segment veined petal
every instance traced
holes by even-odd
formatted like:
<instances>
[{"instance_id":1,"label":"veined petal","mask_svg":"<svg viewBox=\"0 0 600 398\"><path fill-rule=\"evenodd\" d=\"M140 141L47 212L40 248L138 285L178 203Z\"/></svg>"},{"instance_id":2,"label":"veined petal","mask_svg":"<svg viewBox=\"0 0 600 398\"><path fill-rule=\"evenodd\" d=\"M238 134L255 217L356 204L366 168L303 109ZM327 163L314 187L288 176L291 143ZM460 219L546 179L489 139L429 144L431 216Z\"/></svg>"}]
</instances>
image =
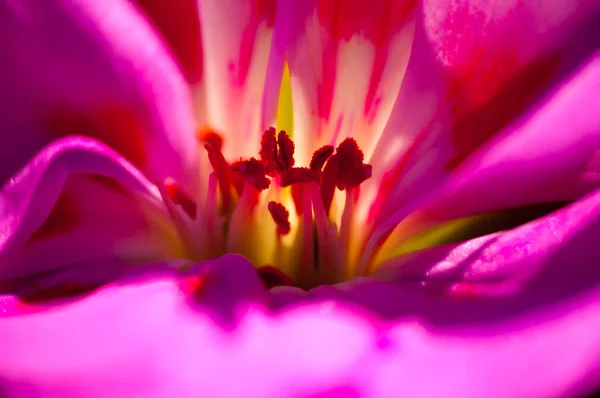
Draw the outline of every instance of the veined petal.
<instances>
[{"instance_id":1,"label":"veined petal","mask_svg":"<svg viewBox=\"0 0 600 398\"><path fill-rule=\"evenodd\" d=\"M261 107L265 96L273 95L277 97L279 87L265 84L276 13L276 0L226 0L220 1L198 0L201 24L204 58L204 85L206 92L206 122L209 127L222 133L227 141L223 149L226 156L230 159L241 157L250 158L260 147L260 137L265 125L275 122L273 114L273 120L262 121L263 111ZM284 61L280 56L279 71L271 71L280 76ZM244 141L244 145L236 144Z\"/></svg>"},{"instance_id":2,"label":"veined petal","mask_svg":"<svg viewBox=\"0 0 600 398\"><path fill-rule=\"evenodd\" d=\"M537 105L476 152L456 171L440 183L440 187L421 203L418 210L396 228L385 244L389 249L409 236L443 221L498 210L538 203L573 200L596 188L600 182L592 176L598 172L593 162L600 148L600 118L597 107L596 94L600 88L600 53L596 53L578 70L553 90ZM402 208L397 212L398 219L392 219L381 225L393 227L392 220L397 222L406 215Z\"/></svg>"},{"instance_id":3,"label":"veined petal","mask_svg":"<svg viewBox=\"0 0 600 398\"><path fill-rule=\"evenodd\" d=\"M502 132L524 114L531 111L553 88L595 50L597 33L596 15L600 2L595 1L521 2L487 2L473 1L446 3L425 0L423 15L417 28L415 43L403 85L388 124L378 146L372 163L375 173L368 189L376 189L382 179L386 204L380 202L372 214L384 220L393 210L405 205L407 201L436 186L488 140Z\"/></svg>"},{"instance_id":4,"label":"veined petal","mask_svg":"<svg viewBox=\"0 0 600 398\"><path fill-rule=\"evenodd\" d=\"M368 158L384 126L400 86L410 51L413 33L416 1L410 0L397 1L379 0L369 2L351 1L312 0L293 3L292 31L288 51L294 110L294 134L300 158L309 158L314 150L325 144L335 145L351 135L366 152Z\"/></svg>"},{"instance_id":5,"label":"veined petal","mask_svg":"<svg viewBox=\"0 0 600 398\"><path fill-rule=\"evenodd\" d=\"M153 180L172 176L191 188L196 184L198 171L193 119L188 89L175 64L160 40L135 7L125 0L63 0L40 4L35 1L9 1L0 5L0 51L4 54L0 72L0 86L3 94L0 100L0 120L3 130L0 152L1 159L0 180L4 181L26 163L35 152L58 137L76 134L86 134L105 142L128 159Z\"/></svg>"},{"instance_id":6,"label":"veined petal","mask_svg":"<svg viewBox=\"0 0 600 398\"><path fill-rule=\"evenodd\" d=\"M24 276L103 259L118 258L131 263L152 259L161 259L167 257L178 257L179 248L175 240L175 233L156 189L131 164L101 143L84 137L70 137L58 141L44 149L18 174L7 182L0 193L0 265L3 280Z\"/></svg>"}]
</instances>

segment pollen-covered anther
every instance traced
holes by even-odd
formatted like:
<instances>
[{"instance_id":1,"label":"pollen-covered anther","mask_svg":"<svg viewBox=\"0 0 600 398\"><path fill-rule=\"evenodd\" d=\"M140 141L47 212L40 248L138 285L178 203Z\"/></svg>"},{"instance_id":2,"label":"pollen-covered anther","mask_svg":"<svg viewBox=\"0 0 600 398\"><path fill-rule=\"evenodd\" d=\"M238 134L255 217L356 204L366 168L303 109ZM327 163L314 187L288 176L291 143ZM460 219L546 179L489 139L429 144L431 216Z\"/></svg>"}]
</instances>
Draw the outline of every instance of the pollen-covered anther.
<instances>
[{"instance_id":1,"label":"pollen-covered anther","mask_svg":"<svg viewBox=\"0 0 600 398\"><path fill-rule=\"evenodd\" d=\"M277 136L275 128L272 127L264 131L261 142L260 157L265 169L265 173L270 176L273 177L285 171L294 166L295 162L294 157L295 148L294 144L285 131L281 130Z\"/></svg>"},{"instance_id":2,"label":"pollen-covered anther","mask_svg":"<svg viewBox=\"0 0 600 398\"><path fill-rule=\"evenodd\" d=\"M237 162L232 166L232 171L239 174L239 176L243 177L244 181L259 190L265 190L269 188L271 181L266 176L264 164L254 158L252 158L248 160Z\"/></svg>"},{"instance_id":3,"label":"pollen-covered anther","mask_svg":"<svg viewBox=\"0 0 600 398\"><path fill-rule=\"evenodd\" d=\"M190 195L185 192L182 187L181 188L177 182L171 180L167 180L164 185L167 195L174 205L179 205L186 214L193 220L195 220L197 215L197 203L192 199Z\"/></svg>"},{"instance_id":4,"label":"pollen-covered anther","mask_svg":"<svg viewBox=\"0 0 600 398\"><path fill-rule=\"evenodd\" d=\"M310 169L316 171L321 171L326 161L330 158L334 151L334 147L330 145L325 145L314 152L312 158L310 162Z\"/></svg>"},{"instance_id":5,"label":"pollen-covered anther","mask_svg":"<svg viewBox=\"0 0 600 398\"><path fill-rule=\"evenodd\" d=\"M278 135L278 146L279 148L278 161L283 171L287 170L294 166L295 162L294 158L295 146L293 141L289 137L286 132L282 130Z\"/></svg>"},{"instance_id":6,"label":"pollen-covered anther","mask_svg":"<svg viewBox=\"0 0 600 398\"><path fill-rule=\"evenodd\" d=\"M277 233L280 235L284 235L290 233L291 225L289 219L289 213L285 207L281 204L274 201L270 201L268 205L268 209L274 221L277 226Z\"/></svg>"},{"instance_id":7,"label":"pollen-covered anther","mask_svg":"<svg viewBox=\"0 0 600 398\"><path fill-rule=\"evenodd\" d=\"M364 155L353 138L347 138L337 147L336 152L328 161L323 171L323 176L321 182L321 196L326 212L330 209L334 193L336 187L340 190L355 188L372 176L372 166L363 163Z\"/></svg>"}]
</instances>

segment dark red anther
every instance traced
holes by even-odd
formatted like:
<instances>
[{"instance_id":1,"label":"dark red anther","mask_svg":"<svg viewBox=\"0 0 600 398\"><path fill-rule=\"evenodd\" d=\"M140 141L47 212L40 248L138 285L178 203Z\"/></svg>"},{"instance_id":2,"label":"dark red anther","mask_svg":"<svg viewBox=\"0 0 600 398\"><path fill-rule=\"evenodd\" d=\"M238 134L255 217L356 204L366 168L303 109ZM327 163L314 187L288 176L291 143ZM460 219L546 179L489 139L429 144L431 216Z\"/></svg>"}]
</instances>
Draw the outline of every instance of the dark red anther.
<instances>
[{"instance_id":1,"label":"dark red anther","mask_svg":"<svg viewBox=\"0 0 600 398\"><path fill-rule=\"evenodd\" d=\"M276 176L280 172L278 162L278 152L277 143L276 132L275 128L271 127L264 131L261 142L260 157L265 169L266 174L270 176Z\"/></svg>"},{"instance_id":2,"label":"dark red anther","mask_svg":"<svg viewBox=\"0 0 600 398\"><path fill-rule=\"evenodd\" d=\"M190 218L190 219L195 220L197 215L197 203L184 191L182 187L174 181L166 181L165 186L166 192L171 201L176 205L179 205L183 210Z\"/></svg>"},{"instance_id":3,"label":"dark red anther","mask_svg":"<svg viewBox=\"0 0 600 398\"><path fill-rule=\"evenodd\" d=\"M292 167L281 174L280 186L285 187L293 184L300 183L315 182L319 183L319 173L315 171L308 168L300 167Z\"/></svg>"},{"instance_id":4,"label":"dark red anther","mask_svg":"<svg viewBox=\"0 0 600 398\"><path fill-rule=\"evenodd\" d=\"M323 176L321 182L321 197L326 211L329 212L336 186L340 191L349 188L354 188L358 186L372 175L372 166L363 163L364 157L355 140L351 138L347 138L338 147L335 154L328 161L323 172Z\"/></svg>"},{"instance_id":5,"label":"dark red anther","mask_svg":"<svg viewBox=\"0 0 600 398\"><path fill-rule=\"evenodd\" d=\"M210 163L215 173L221 194L225 211L230 210L231 200L231 192L232 178L230 168L220 149L217 148L209 143L204 145L204 146L208 153Z\"/></svg>"},{"instance_id":6,"label":"dark red anther","mask_svg":"<svg viewBox=\"0 0 600 398\"><path fill-rule=\"evenodd\" d=\"M283 130L276 136L276 129L272 127L264 131L261 142L260 158L265 168L265 173L270 176L273 177L291 168L295 163L294 156L295 147L293 142Z\"/></svg>"},{"instance_id":7,"label":"dark red anther","mask_svg":"<svg viewBox=\"0 0 600 398\"><path fill-rule=\"evenodd\" d=\"M221 135L210 129L206 129L198 132L197 137L203 142L211 146L218 151L222 151L224 141Z\"/></svg>"},{"instance_id":8,"label":"dark red anther","mask_svg":"<svg viewBox=\"0 0 600 398\"><path fill-rule=\"evenodd\" d=\"M290 138L285 131L281 130L278 135L278 145L279 149L278 160L282 172L289 169L294 166L295 162L294 158L295 146L293 142Z\"/></svg>"},{"instance_id":9,"label":"dark red anther","mask_svg":"<svg viewBox=\"0 0 600 398\"><path fill-rule=\"evenodd\" d=\"M291 226L289 220L289 213L285 207L281 204L274 201L270 201L268 205L268 209L273 219L277 226L277 231L279 235L284 235L290 232Z\"/></svg>"},{"instance_id":10,"label":"dark red anther","mask_svg":"<svg viewBox=\"0 0 600 398\"><path fill-rule=\"evenodd\" d=\"M245 182L253 186L259 190L264 190L269 188L271 182L266 176L264 164L253 157L249 160L242 161L234 163L235 169L233 166L231 170L235 173L239 173L243 177Z\"/></svg>"},{"instance_id":11,"label":"dark red anther","mask_svg":"<svg viewBox=\"0 0 600 398\"><path fill-rule=\"evenodd\" d=\"M290 278L278 269L271 266L264 266L257 269L258 276L260 277L264 284L265 288L269 289L278 286L293 286L293 282L291 278Z\"/></svg>"},{"instance_id":12,"label":"dark red anther","mask_svg":"<svg viewBox=\"0 0 600 398\"><path fill-rule=\"evenodd\" d=\"M332 155L334 151L334 147L330 145L325 145L314 152L310 164L310 169L317 171L321 171L325 163Z\"/></svg>"}]
</instances>

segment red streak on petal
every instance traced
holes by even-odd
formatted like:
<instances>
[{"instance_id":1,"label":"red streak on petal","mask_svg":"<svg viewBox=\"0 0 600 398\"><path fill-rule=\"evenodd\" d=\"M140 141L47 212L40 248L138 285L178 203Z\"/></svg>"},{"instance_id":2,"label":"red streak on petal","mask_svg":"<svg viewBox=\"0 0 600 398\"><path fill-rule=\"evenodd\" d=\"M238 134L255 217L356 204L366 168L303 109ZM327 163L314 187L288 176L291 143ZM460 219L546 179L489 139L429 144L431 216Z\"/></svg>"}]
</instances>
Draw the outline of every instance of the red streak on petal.
<instances>
[{"instance_id":1,"label":"red streak on petal","mask_svg":"<svg viewBox=\"0 0 600 398\"><path fill-rule=\"evenodd\" d=\"M249 71L252 58L255 54L256 41L258 34L259 27L265 22L267 27L271 28L274 24L276 9L276 0L247 0L250 4L250 14L248 22L243 32L238 57L237 74L232 74L233 82L241 87L245 84ZM235 73L235 64L233 70Z\"/></svg>"},{"instance_id":2,"label":"red streak on petal","mask_svg":"<svg viewBox=\"0 0 600 398\"><path fill-rule=\"evenodd\" d=\"M277 226L277 231L279 235L284 235L290 232L291 226L289 220L289 212L282 204L272 201L268 205L268 209L273 219Z\"/></svg>"},{"instance_id":3,"label":"red streak on petal","mask_svg":"<svg viewBox=\"0 0 600 398\"><path fill-rule=\"evenodd\" d=\"M455 121L452 127L452 141L456 152L447 165L448 169L453 170L474 151L514 120L530 105L552 78L560 61L556 55L550 57L539 59L523 68L518 75L509 80L501 90L488 102L483 106L465 115L460 115L465 112L457 108L452 110ZM481 100L471 98L475 105ZM482 87L478 85L478 91Z\"/></svg>"},{"instance_id":4,"label":"red streak on petal","mask_svg":"<svg viewBox=\"0 0 600 398\"><path fill-rule=\"evenodd\" d=\"M317 171L321 171L325 163L332 155L334 151L334 147L330 145L325 145L314 152L312 158L310 162L310 169Z\"/></svg>"},{"instance_id":5,"label":"red streak on petal","mask_svg":"<svg viewBox=\"0 0 600 398\"><path fill-rule=\"evenodd\" d=\"M195 220L197 215L197 204L183 189L180 185L173 181L165 181L165 187L167 194L171 200L175 205L180 205L183 210L192 220Z\"/></svg>"},{"instance_id":6,"label":"red streak on petal","mask_svg":"<svg viewBox=\"0 0 600 398\"><path fill-rule=\"evenodd\" d=\"M264 266L257 269L258 276L260 277L264 284L265 288L269 289L278 286L293 286L293 282L291 278L290 278L278 269L271 266Z\"/></svg>"},{"instance_id":7,"label":"red streak on petal","mask_svg":"<svg viewBox=\"0 0 600 398\"><path fill-rule=\"evenodd\" d=\"M278 145L279 149L278 160L283 170L287 170L294 166L295 162L294 158L295 146L293 142L286 133L283 129L278 135Z\"/></svg>"},{"instance_id":8,"label":"red streak on petal","mask_svg":"<svg viewBox=\"0 0 600 398\"><path fill-rule=\"evenodd\" d=\"M221 151L209 144L205 144L204 146L208 153L209 161L215 173L218 182L225 211L229 210L232 202L230 189L232 185L232 177L229 165L225 159Z\"/></svg>"},{"instance_id":9,"label":"red streak on petal","mask_svg":"<svg viewBox=\"0 0 600 398\"><path fill-rule=\"evenodd\" d=\"M374 116L378 103L376 96L387 61L391 40L405 25L409 16L417 7L417 0L398 1L394 0L375 0L371 1L357 0L318 0L317 7L318 18L325 31L329 34L329 38L324 45L322 64L323 76L317 87L318 97L318 113L323 119L329 120L336 76L337 53L340 41L348 41L355 35L359 35L373 42L377 50L372 71L364 108L365 115L370 114Z\"/></svg>"}]
</instances>

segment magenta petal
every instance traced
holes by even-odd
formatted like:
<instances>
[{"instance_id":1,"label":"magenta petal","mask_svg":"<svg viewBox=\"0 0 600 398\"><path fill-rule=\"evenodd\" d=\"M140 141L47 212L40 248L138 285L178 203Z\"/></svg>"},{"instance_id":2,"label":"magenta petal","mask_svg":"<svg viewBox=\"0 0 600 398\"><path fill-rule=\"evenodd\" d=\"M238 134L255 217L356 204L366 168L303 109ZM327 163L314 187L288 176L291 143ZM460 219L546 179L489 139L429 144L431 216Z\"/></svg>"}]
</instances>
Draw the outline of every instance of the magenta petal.
<instances>
[{"instance_id":1,"label":"magenta petal","mask_svg":"<svg viewBox=\"0 0 600 398\"><path fill-rule=\"evenodd\" d=\"M123 285L108 286L92 296L48 311L0 319L0 339L3 343L3 354L0 358L0 387L7 397L25 397L34 392L69 397L79 396L94 397L110 396L179 397L207 396L236 397L281 397L282 391L293 396L306 396L352 386L353 371L371 343L368 324L342 310L337 317L335 308L324 306L296 310L282 316L273 317L263 312L254 292L243 289L237 292L235 300L245 304L245 315L234 331L227 330L189 304L190 295L185 295L181 280L171 277L159 276ZM227 256L214 261L214 271L225 268L217 284L222 287L254 285L258 280L249 263L238 256ZM200 291L199 304L204 301L201 286Z\"/></svg>"},{"instance_id":2,"label":"magenta petal","mask_svg":"<svg viewBox=\"0 0 600 398\"><path fill-rule=\"evenodd\" d=\"M600 272L596 260L600 255L597 238L600 234L600 191L556 213L513 230L455 245L430 249L390 261L386 275L396 279L388 282L364 278L336 286L316 289L306 295L319 302L343 302L359 310L368 309L387 319L387 327L381 332L377 349L373 349L369 361L363 362L363 369L377 379L374 396L454 396L467 397L546 396L551 397L584 396L600 388L600 342L596 336L600 326ZM292 292L277 292L276 303L279 308L290 308L291 302L300 302L299 294L294 300Z\"/></svg>"},{"instance_id":3,"label":"magenta petal","mask_svg":"<svg viewBox=\"0 0 600 398\"><path fill-rule=\"evenodd\" d=\"M0 8L0 52L4 55L0 68L0 124L3 130L0 140L0 181L4 181L26 163L33 154L55 139L67 135L89 135L106 143L128 159L153 180L170 176L192 186L197 184L198 163L194 132L195 128L188 87L162 42L135 7L126 0L63 0L40 4L36 1L5 1Z\"/></svg>"},{"instance_id":4,"label":"magenta petal","mask_svg":"<svg viewBox=\"0 0 600 398\"><path fill-rule=\"evenodd\" d=\"M535 106L473 154L457 170L443 177L439 175L435 178L416 178L414 173L425 172L422 168L415 168L406 180L416 190L403 192L402 184L397 186L389 185L394 192L387 200L388 206L399 208L392 216L382 220L378 233L395 229L386 243L386 247L393 247L406 239L409 234L414 234L443 221L481 213L546 202L575 200L598 186L598 182L591 178L594 157L600 149L600 117L597 111L596 93L600 90L600 56L596 54L552 90ZM407 194L411 192L416 196L399 203L393 201L401 193ZM414 212L406 222L416 227L407 230L401 222L410 212ZM424 196L415 195L417 191Z\"/></svg>"},{"instance_id":5,"label":"magenta petal","mask_svg":"<svg viewBox=\"0 0 600 398\"><path fill-rule=\"evenodd\" d=\"M167 216L155 187L146 180L143 175L121 157L101 143L84 137L71 137L56 142L39 153L19 174L9 180L0 193L0 228L3 238L0 244L2 279L11 278L90 261L115 257L132 260L136 259L160 258L167 255L169 249L159 242L153 233L158 226L152 223L143 210L148 210L158 219L166 223ZM164 227L168 231L168 222Z\"/></svg>"},{"instance_id":6,"label":"magenta petal","mask_svg":"<svg viewBox=\"0 0 600 398\"><path fill-rule=\"evenodd\" d=\"M588 112L594 102L581 79L589 79L589 84L595 84L594 61L598 44L598 24L600 1L565 1L531 3L526 1L492 2L474 0L455 2L429 0L424 2L423 19L417 26L413 50L401 91L372 162L375 171L387 172L384 180L385 199L378 203L378 222L423 193L440 186L444 180L467 162L482 171L490 163L470 159L478 151L497 152L498 164L512 175L505 180L511 180L520 168L511 162L518 156L521 163L543 158L542 164L552 158L554 163L546 172L559 175L555 188L570 191L571 178L584 171L589 157L585 152L570 146L570 135L586 136L592 150L596 119ZM524 192L520 187L507 190L529 202L544 196L545 188L531 187L531 192ZM512 140L518 154L513 158L503 150L493 149L492 142ZM496 180L495 191L488 199L504 207L516 205L496 195L501 184ZM488 204L488 200L482 198L477 201L456 199L468 207ZM564 138L562 153L546 152L551 144L559 146ZM583 108L569 118L567 107L576 107L581 103ZM375 174L373 179L366 184L367 189L378 186L379 175ZM537 138L526 142L522 137L532 138L534 129L538 129ZM549 175L544 172L540 180L549 181ZM483 185L474 189L481 193L486 189ZM541 141L549 143L539 147L534 143ZM546 130L542 136L539 132L543 123ZM552 200L553 191L543 199ZM549 109L560 114L552 116ZM527 169L522 178L530 176ZM570 200L580 196L572 193ZM582 190L575 185L573 191Z\"/></svg>"}]
</instances>

